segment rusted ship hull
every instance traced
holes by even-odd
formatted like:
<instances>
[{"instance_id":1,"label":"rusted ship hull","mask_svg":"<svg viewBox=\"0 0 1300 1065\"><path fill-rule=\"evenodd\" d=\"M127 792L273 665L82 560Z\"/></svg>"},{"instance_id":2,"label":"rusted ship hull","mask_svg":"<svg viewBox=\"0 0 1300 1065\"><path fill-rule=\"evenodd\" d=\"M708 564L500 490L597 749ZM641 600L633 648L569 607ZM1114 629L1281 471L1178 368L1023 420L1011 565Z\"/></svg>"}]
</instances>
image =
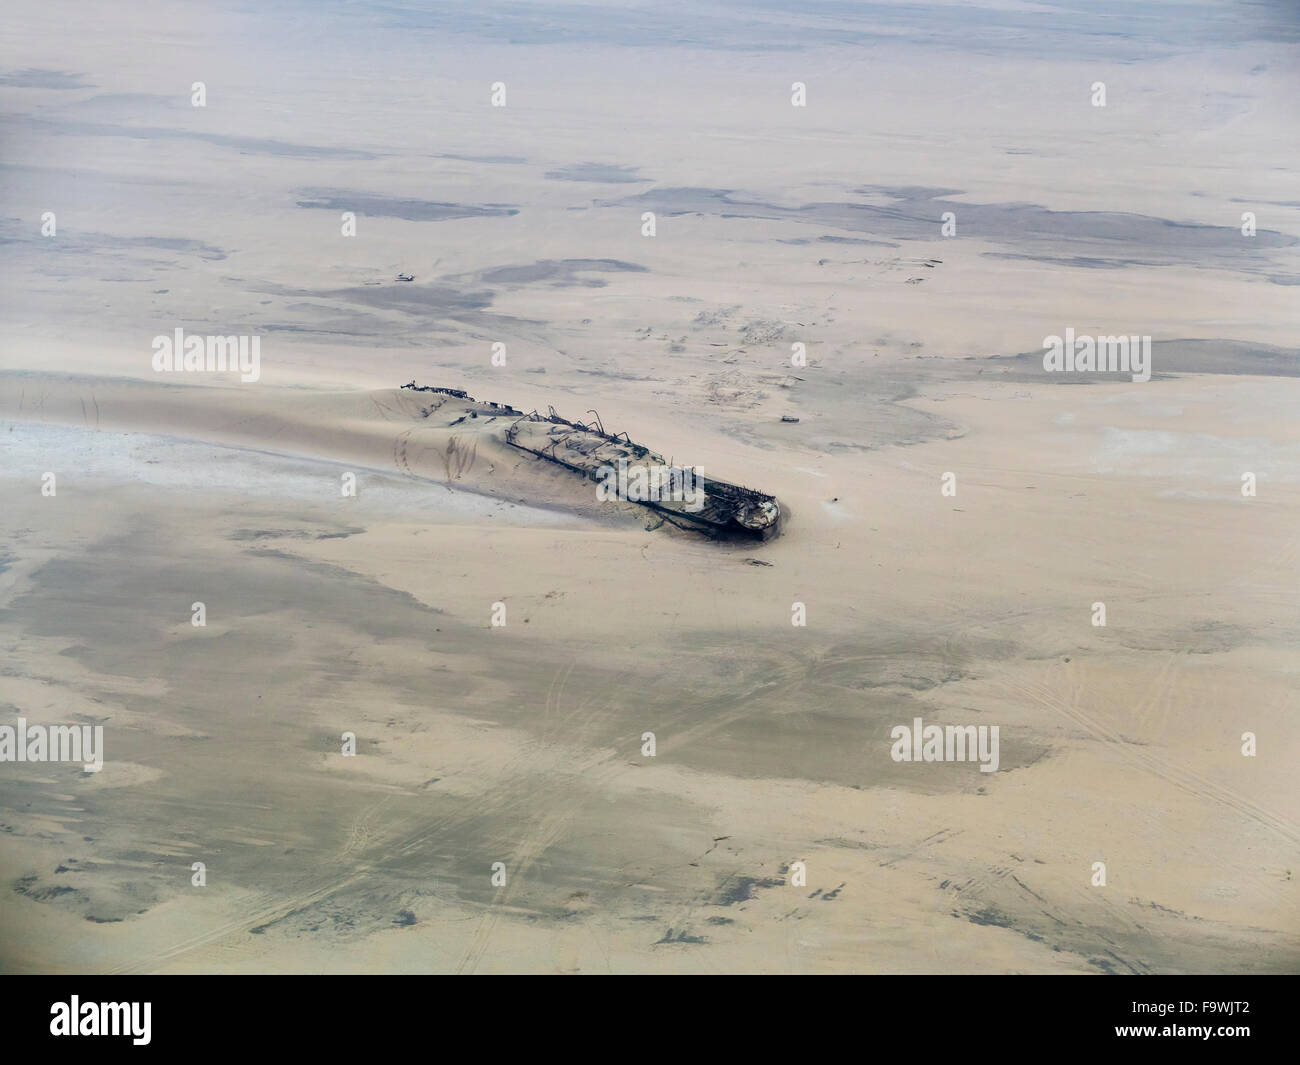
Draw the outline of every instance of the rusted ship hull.
<instances>
[{"instance_id":1,"label":"rusted ship hull","mask_svg":"<svg viewBox=\"0 0 1300 1065\"><path fill-rule=\"evenodd\" d=\"M660 514L666 522L716 538L742 538L763 541L779 536L782 512L776 497L738 485L705 477L692 468L674 467L661 455L630 440L625 434L609 434L597 418L592 424L567 420L550 408L545 416L534 410L527 415L507 405L476 400L463 391L448 388L417 386L413 381L402 388L443 397L464 415L452 425L470 418L508 416L517 418L505 431L506 443L593 481L609 483L611 472L635 466L646 482L678 486L690 482L690 492L676 491L627 494L620 491L611 497L634 502Z\"/></svg>"},{"instance_id":2,"label":"rusted ship hull","mask_svg":"<svg viewBox=\"0 0 1300 1065\"><path fill-rule=\"evenodd\" d=\"M649 472L660 471L665 482L670 482L678 470L660 455L624 437L607 434L599 424L589 425L564 419L552 411L547 417L533 413L506 429L506 439L511 445L566 468L593 481L599 481L622 464L632 464ZM780 533L781 509L774 496L700 475L694 478L690 498L638 498L619 496L653 510L680 527L691 528L711 536L770 540Z\"/></svg>"}]
</instances>

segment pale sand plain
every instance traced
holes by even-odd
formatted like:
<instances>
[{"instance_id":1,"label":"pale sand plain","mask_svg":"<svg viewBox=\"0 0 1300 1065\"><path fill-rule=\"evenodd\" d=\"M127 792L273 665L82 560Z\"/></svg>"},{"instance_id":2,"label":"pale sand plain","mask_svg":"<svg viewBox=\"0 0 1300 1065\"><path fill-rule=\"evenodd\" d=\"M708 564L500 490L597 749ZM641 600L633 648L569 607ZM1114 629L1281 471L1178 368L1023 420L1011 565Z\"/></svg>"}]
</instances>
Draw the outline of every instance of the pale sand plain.
<instances>
[{"instance_id":1,"label":"pale sand plain","mask_svg":"<svg viewBox=\"0 0 1300 1065\"><path fill-rule=\"evenodd\" d=\"M6 24L3 341L0 347L0 722L103 723L105 768L0 763L0 962L8 972L1102 972L1294 971L1299 961L1295 566L1300 494L1296 320L1296 33L1252 7L1127 23L1114 35L1059 12L1049 29L1020 4L945 13L896 5L798 15L719 8L504 10L500 25L471 15L288 7L274 16L156 4L113 15L42 3ZM502 402L601 418L655 449L778 495L788 513L783 537L765 545L719 545L668 528L481 432L472 466L449 478L445 432L397 385L414 378ZM1154 336L1152 381L1043 374L1041 341L1065 330ZM262 336L261 379L152 372L150 340L175 329ZM913 721L1000 726L1000 765L893 762L889 731ZM793 80L808 83L809 107L789 106ZM190 107L192 81L206 80L208 107ZM350 203L358 236L339 235Z\"/></svg>"}]
</instances>

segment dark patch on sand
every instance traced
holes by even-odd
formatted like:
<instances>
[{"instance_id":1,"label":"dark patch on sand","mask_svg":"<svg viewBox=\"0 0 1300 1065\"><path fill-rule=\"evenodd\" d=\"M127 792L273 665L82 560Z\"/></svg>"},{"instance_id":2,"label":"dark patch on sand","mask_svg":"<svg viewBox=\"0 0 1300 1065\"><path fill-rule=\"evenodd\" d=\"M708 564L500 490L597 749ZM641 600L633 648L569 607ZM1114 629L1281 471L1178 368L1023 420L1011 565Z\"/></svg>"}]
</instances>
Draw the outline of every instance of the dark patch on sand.
<instances>
[{"instance_id":1,"label":"dark patch on sand","mask_svg":"<svg viewBox=\"0 0 1300 1065\"><path fill-rule=\"evenodd\" d=\"M0 85L13 87L64 90L80 89L94 87L85 83L85 75L40 68L28 68L0 73Z\"/></svg>"},{"instance_id":2,"label":"dark patch on sand","mask_svg":"<svg viewBox=\"0 0 1300 1065\"><path fill-rule=\"evenodd\" d=\"M541 260L526 264L500 266L466 275L455 275L445 280L510 286L543 283L556 287L603 287L608 283L600 279L581 276L590 273L644 273L648 268L636 264L613 259L566 259L562 260Z\"/></svg>"},{"instance_id":3,"label":"dark patch on sand","mask_svg":"<svg viewBox=\"0 0 1300 1065\"><path fill-rule=\"evenodd\" d=\"M25 117L10 120L36 132L68 137L105 137L141 140L190 140L234 149L242 153L306 159L373 160L380 156L351 148L299 144L272 139L210 133L200 131L161 127L134 126L80 121L40 119Z\"/></svg>"},{"instance_id":4,"label":"dark patch on sand","mask_svg":"<svg viewBox=\"0 0 1300 1065\"><path fill-rule=\"evenodd\" d=\"M637 174L637 167L585 162L565 166L546 172L545 177L548 180L601 183L639 183L651 180Z\"/></svg>"},{"instance_id":5,"label":"dark patch on sand","mask_svg":"<svg viewBox=\"0 0 1300 1065\"><path fill-rule=\"evenodd\" d=\"M408 221L428 222L483 217L508 217L520 213L516 206L497 204L471 205L412 199L401 199L368 193L325 189L302 189L298 194L306 198L297 201L297 207L355 213L362 216L396 218Z\"/></svg>"},{"instance_id":6,"label":"dark patch on sand","mask_svg":"<svg viewBox=\"0 0 1300 1065\"><path fill-rule=\"evenodd\" d=\"M709 901L709 905L730 906L756 898L759 890L784 886L785 881L780 878L741 876L723 877Z\"/></svg>"},{"instance_id":7,"label":"dark patch on sand","mask_svg":"<svg viewBox=\"0 0 1300 1065\"><path fill-rule=\"evenodd\" d=\"M437 158L468 162L489 165L522 165L528 162L527 158L521 156L505 155L466 155L446 153L442 153L435 156Z\"/></svg>"},{"instance_id":8,"label":"dark patch on sand","mask_svg":"<svg viewBox=\"0 0 1300 1065\"><path fill-rule=\"evenodd\" d=\"M1300 349L1231 340L1205 339L1153 340L1151 346L1152 381L1181 373L1300 377ZM944 373L962 377L997 375L1008 380L1057 384L1135 385L1129 372L1049 372L1043 368L1043 349L1009 356L992 356L982 359L944 360ZM1077 335L1084 335L1088 330L1076 324ZM1111 335L1111 330L1098 330L1094 335Z\"/></svg>"},{"instance_id":9,"label":"dark patch on sand","mask_svg":"<svg viewBox=\"0 0 1300 1065\"><path fill-rule=\"evenodd\" d=\"M706 938L693 935L683 930L676 931L669 927L660 939L656 941L655 945L678 943L695 944L704 944L708 942Z\"/></svg>"},{"instance_id":10,"label":"dark patch on sand","mask_svg":"<svg viewBox=\"0 0 1300 1065\"><path fill-rule=\"evenodd\" d=\"M382 311L395 311L428 319L464 317L483 311L492 304L491 291L472 291L453 286L398 283L386 285L360 285L331 289L293 289L277 285L264 287L260 290L271 295L302 299L335 300L364 305ZM287 324L275 327L281 330L302 331L307 327ZM310 304L303 304L302 309L319 310Z\"/></svg>"},{"instance_id":11,"label":"dark patch on sand","mask_svg":"<svg viewBox=\"0 0 1300 1065\"><path fill-rule=\"evenodd\" d=\"M1193 265L1257 274L1269 274L1267 251L1300 245L1300 238L1272 230L1259 230L1254 238L1244 240L1238 228L1179 221L1126 212L1058 211L1032 203L977 203L951 198L961 190L903 186L864 186L851 191L862 197L861 202L820 202L789 207L746 197L734 190L691 187L661 187L617 200L598 202L598 206L633 206L670 216L696 214L735 218L787 221L899 240L933 241L939 238L943 214L953 212L962 235L1008 246L1042 245L1051 251L1020 253L1027 258L1117 268L1129 265Z\"/></svg>"},{"instance_id":12,"label":"dark patch on sand","mask_svg":"<svg viewBox=\"0 0 1300 1065\"><path fill-rule=\"evenodd\" d=\"M809 0L795 8L771 2L713 10L690 5L634 5L603 8L597 20L585 5L567 3L548 4L545 9L497 0L485 0L472 6L392 7L380 9L386 25L436 41L455 33L521 46L550 44L576 47L599 45L637 49L658 48L766 53L817 51L827 47L848 48L911 46L1001 56L1060 54L1122 63L1199 51L1209 46L1258 41L1283 42L1300 40L1300 28L1285 6L1259 4L1214 6L1200 3L1175 7L1104 5L1102 11L1054 3L1047 19L1039 8L999 8L929 3L901 5L877 2L855 3L850 9L835 0Z\"/></svg>"}]
</instances>

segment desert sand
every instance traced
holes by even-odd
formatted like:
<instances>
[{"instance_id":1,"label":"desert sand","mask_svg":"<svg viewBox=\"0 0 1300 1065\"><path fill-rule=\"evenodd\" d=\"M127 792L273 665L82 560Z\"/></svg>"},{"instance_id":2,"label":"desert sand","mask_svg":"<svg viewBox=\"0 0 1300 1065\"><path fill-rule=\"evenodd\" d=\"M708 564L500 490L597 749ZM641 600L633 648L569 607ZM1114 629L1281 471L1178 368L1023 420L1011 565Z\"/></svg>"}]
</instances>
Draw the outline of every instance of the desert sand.
<instances>
[{"instance_id":1,"label":"desert sand","mask_svg":"<svg viewBox=\"0 0 1300 1065\"><path fill-rule=\"evenodd\" d=\"M7 972L1086 973L1282 972L1300 969L1296 556L1300 514L1298 27L1256 5L1042 12L1023 4L770 8L682 5L356 7L139 4L124 11L22 0L4 28L3 287L0 297L0 722L103 725L105 765L0 762L0 968ZM780 498L784 534L767 543L715 542L674 528L503 442L506 420L477 428L470 460L449 457L454 431L425 417L408 380L603 423L667 455ZM1151 335L1153 378L1044 372L1043 338L1065 332ZM153 370L151 341L174 331L261 337L259 376ZM890 733L914 720L999 728L1000 763L895 761Z\"/></svg>"}]
</instances>

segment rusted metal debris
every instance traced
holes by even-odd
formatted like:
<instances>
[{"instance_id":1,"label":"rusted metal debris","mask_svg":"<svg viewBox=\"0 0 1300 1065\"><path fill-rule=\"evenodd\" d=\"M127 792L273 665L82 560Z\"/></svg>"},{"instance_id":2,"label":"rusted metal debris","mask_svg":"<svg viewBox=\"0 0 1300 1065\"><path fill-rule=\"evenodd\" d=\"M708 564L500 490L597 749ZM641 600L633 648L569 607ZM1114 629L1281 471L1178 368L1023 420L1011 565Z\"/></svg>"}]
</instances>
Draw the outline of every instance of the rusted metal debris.
<instances>
[{"instance_id":1,"label":"rusted metal debris","mask_svg":"<svg viewBox=\"0 0 1300 1065\"><path fill-rule=\"evenodd\" d=\"M401 389L427 393L435 393L466 401L478 408L469 412L469 416L476 417L478 413L487 413L520 416L524 413L506 404L500 404L490 401L477 401L465 391L439 387L425 386L419 386L413 381L400 386Z\"/></svg>"},{"instance_id":2,"label":"rusted metal debris","mask_svg":"<svg viewBox=\"0 0 1300 1065\"><path fill-rule=\"evenodd\" d=\"M465 391L436 387L417 386L414 381L400 387L419 392L433 392L466 402L469 413L487 411L515 416L519 418L505 430L505 441L511 445L597 482L622 463L640 465L663 475L675 469L663 456L631 440L626 433L608 433L594 409L595 420L590 423L565 419L551 406L544 415L535 409L526 414L506 405L474 400ZM628 499L655 511L672 524L718 538L772 539L779 534L783 513L775 496L742 486L701 476L696 477L700 491L689 500L668 498Z\"/></svg>"}]
</instances>

